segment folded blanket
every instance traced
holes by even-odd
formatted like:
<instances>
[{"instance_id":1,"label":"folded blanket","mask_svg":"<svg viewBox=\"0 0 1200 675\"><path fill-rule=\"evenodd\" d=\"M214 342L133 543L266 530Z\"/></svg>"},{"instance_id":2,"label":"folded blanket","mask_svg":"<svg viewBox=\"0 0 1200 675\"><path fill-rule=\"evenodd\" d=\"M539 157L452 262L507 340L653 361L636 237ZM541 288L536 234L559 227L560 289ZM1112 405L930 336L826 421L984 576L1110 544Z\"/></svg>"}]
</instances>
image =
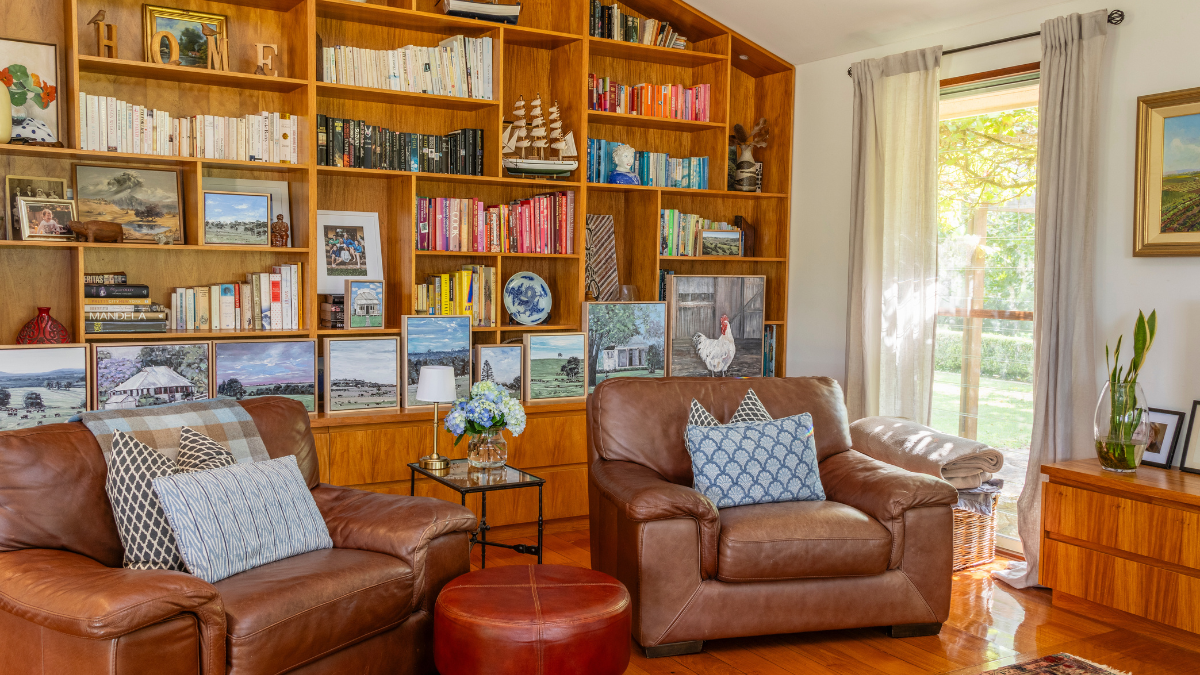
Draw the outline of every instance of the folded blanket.
<instances>
[{"instance_id":1,"label":"folded blanket","mask_svg":"<svg viewBox=\"0 0 1200 675\"><path fill-rule=\"evenodd\" d=\"M180 429L187 426L224 445L240 463L270 460L269 456L253 419L241 405L230 399L214 399L139 408L98 411L82 413L79 418L95 436L107 461L111 455L112 437L115 431L124 431L175 461L179 453Z\"/></svg>"},{"instance_id":2,"label":"folded blanket","mask_svg":"<svg viewBox=\"0 0 1200 675\"><path fill-rule=\"evenodd\" d=\"M939 432L927 427L904 419L885 417L867 417L850 424L852 444L854 449L875 459L910 471L932 475L946 480L957 489L967 489L979 487L1003 467L1004 458L1001 452L983 443Z\"/></svg>"},{"instance_id":3,"label":"folded blanket","mask_svg":"<svg viewBox=\"0 0 1200 675\"><path fill-rule=\"evenodd\" d=\"M969 511L985 516L991 516L997 495L1003 490L1004 479L993 479L985 482L977 488L958 490L959 496L959 501L953 508Z\"/></svg>"}]
</instances>

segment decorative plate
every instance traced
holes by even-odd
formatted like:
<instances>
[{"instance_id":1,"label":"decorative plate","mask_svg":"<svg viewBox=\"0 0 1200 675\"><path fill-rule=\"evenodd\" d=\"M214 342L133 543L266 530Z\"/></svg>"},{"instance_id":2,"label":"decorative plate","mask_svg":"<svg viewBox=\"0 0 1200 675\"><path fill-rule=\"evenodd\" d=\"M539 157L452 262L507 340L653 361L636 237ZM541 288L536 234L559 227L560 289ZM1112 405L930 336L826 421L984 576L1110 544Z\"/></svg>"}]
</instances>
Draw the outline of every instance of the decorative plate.
<instances>
[{"instance_id":1,"label":"decorative plate","mask_svg":"<svg viewBox=\"0 0 1200 675\"><path fill-rule=\"evenodd\" d=\"M531 272L521 272L512 276L507 282L504 289L504 306L513 320L523 325L535 325L543 322L549 317L552 305L552 299L549 287L541 277Z\"/></svg>"}]
</instances>

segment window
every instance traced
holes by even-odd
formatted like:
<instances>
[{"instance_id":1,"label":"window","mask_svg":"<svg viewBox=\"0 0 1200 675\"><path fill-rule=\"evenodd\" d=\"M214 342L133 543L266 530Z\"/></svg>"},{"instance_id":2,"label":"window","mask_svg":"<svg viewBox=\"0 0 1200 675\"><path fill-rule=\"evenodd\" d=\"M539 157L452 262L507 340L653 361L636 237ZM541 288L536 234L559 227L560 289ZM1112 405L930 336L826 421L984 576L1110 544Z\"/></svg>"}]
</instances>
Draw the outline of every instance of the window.
<instances>
[{"instance_id":1,"label":"window","mask_svg":"<svg viewBox=\"0 0 1200 675\"><path fill-rule=\"evenodd\" d=\"M1033 335L1038 84L1036 72L943 89L940 111L938 301L934 387L931 426L941 431L981 441L1001 450L1006 456L1005 468L997 477L1006 481L1000 499L998 546L1020 551L1016 520L1016 502L1024 484L1033 422Z\"/></svg>"}]
</instances>

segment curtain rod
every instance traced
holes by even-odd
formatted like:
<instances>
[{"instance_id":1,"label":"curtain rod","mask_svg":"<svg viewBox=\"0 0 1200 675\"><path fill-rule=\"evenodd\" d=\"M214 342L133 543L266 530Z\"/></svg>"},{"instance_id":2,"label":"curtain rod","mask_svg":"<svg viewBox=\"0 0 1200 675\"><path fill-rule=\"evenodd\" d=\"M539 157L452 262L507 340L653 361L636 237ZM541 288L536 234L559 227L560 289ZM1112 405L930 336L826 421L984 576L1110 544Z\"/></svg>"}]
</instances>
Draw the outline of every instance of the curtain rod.
<instances>
[{"instance_id":1,"label":"curtain rod","mask_svg":"<svg viewBox=\"0 0 1200 675\"><path fill-rule=\"evenodd\" d=\"M963 47L945 50L941 53L947 55L976 49L1040 36L1041 31L1024 34L999 39ZM1126 16L1122 10L1117 9L1111 11L1107 16L1107 23L1114 25L1120 25ZM847 75L852 77L852 68L847 68Z\"/></svg>"}]
</instances>

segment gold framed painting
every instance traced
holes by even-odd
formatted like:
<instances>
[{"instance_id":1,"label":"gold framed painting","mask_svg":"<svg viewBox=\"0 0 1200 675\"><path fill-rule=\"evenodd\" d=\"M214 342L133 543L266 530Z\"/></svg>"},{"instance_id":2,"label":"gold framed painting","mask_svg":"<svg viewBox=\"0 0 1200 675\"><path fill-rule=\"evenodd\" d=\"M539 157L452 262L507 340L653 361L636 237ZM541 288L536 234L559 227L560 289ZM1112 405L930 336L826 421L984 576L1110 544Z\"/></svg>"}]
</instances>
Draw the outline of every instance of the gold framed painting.
<instances>
[{"instance_id":1,"label":"gold framed painting","mask_svg":"<svg viewBox=\"0 0 1200 675\"><path fill-rule=\"evenodd\" d=\"M227 16L158 6L143 5L143 26L145 57L146 62L169 64L208 69L210 65L208 36L204 30L215 32L214 37L227 44Z\"/></svg>"},{"instance_id":2,"label":"gold framed painting","mask_svg":"<svg viewBox=\"0 0 1200 675\"><path fill-rule=\"evenodd\" d=\"M1137 157L1135 195L1134 256L1200 256L1200 88L1138 97Z\"/></svg>"}]
</instances>

